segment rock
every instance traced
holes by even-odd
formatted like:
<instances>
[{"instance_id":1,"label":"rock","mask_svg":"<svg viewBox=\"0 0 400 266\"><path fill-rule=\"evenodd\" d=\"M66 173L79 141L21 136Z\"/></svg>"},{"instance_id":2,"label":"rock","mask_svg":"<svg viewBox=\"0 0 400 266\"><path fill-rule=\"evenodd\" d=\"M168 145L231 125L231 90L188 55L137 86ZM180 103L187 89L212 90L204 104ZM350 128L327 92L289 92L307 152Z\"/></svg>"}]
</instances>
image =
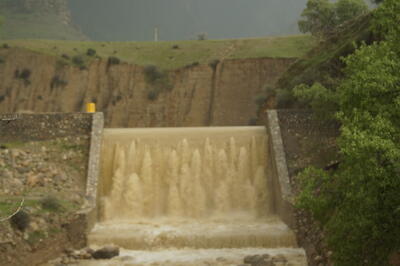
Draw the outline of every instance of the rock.
<instances>
[{"instance_id":1,"label":"rock","mask_svg":"<svg viewBox=\"0 0 400 266\"><path fill-rule=\"evenodd\" d=\"M35 222L31 222L29 225L30 229L33 231L38 231L39 229L39 227L37 223Z\"/></svg>"},{"instance_id":2,"label":"rock","mask_svg":"<svg viewBox=\"0 0 400 266\"><path fill-rule=\"evenodd\" d=\"M243 262L248 264L252 264L257 262L261 260L263 260L262 256L258 255L250 255L245 257Z\"/></svg>"},{"instance_id":3,"label":"rock","mask_svg":"<svg viewBox=\"0 0 400 266\"><path fill-rule=\"evenodd\" d=\"M274 266L274 264L271 260L269 255L267 254L263 254L265 255L253 255L247 256L244 258L244 262L245 264L249 264L252 266Z\"/></svg>"},{"instance_id":4,"label":"rock","mask_svg":"<svg viewBox=\"0 0 400 266\"><path fill-rule=\"evenodd\" d=\"M314 261L319 262L321 262L323 260L322 256L315 256L314 259Z\"/></svg>"},{"instance_id":5,"label":"rock","mask_svg":"<svg viewBox=\"0 0 400 266\"><path fill-rule=\"evenodd\" d=\"M109 259L114 257L119 256L119 248L115 246L108 246L104 247L95 251L92 255L94 259Z\"/></svg>"},{"instance_id":6,"label":"rock","mask_svg":"<svg viewBox=\"0 0 400 266\"><path fill-rule=\"evenodd\" d=\"M39 182L40 180L38 176L36 175L31 174L29 175L28 176L26 180L26 184L31 187L32 187L36 186Z\"/></svg>"}]
</instances>

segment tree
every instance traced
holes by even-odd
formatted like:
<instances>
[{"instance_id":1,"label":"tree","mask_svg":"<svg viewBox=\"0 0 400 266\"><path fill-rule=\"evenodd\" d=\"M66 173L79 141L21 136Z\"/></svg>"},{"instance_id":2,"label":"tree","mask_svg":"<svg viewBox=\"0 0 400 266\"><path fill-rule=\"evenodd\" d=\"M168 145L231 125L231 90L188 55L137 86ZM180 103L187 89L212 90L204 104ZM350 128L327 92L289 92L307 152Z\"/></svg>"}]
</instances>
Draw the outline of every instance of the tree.
<instances>
[{"instance_id":1,"label":"tree","mask_svg":"<svg viewBox=\"0 0 400 266\"><path fill-rule=\"evenodd\" d=\"M307 3L306 9L304 9L301 15L304 18L297 23L301 32L305 33L309 32L313 35L317 36L322 35L330 31L333 25L336 25L335 18L334 4L333 4L328 0L309 0Z\"/></svg>"},{"instance_id":2,"label":"tree","mask_svg":"<svg viewBox=\"0 0 400 266\"><path fill-rule=\"evenodd\" d=\"M346 66L345 71L346 77L338 89L336 97L339 107L337 117L342 124L340 137L338 141L341 155L339 169L335 172L327 172L321 169L307 168L301 175L303 190L298 199L299 206L308 209L321 223L327 235L328 244L334 251L334 260L337 265L387 265L390 254L400 250L400 99L400 49L398 45L400 29L399 21L400 0L385 0L374 15L375 28L385 36L385 40L369 46L363 45L353 54L345 59Z\"/></svg>"},{"instance_id":3,"label":"tree","mask_svg":"<svg viewBox=\"0 0 400 266\"><path fill-rule=\"evenodd\" d=\"M365 13L368 11L368 7L363 0L340 0L334 3L329 0L308 0L306 8L303 11L301 15L302 19L298 23L300 31L304 33L310 32L312 35L321 37L330 32L339 25L355 17Z\"/></svg>"}]
</instances>

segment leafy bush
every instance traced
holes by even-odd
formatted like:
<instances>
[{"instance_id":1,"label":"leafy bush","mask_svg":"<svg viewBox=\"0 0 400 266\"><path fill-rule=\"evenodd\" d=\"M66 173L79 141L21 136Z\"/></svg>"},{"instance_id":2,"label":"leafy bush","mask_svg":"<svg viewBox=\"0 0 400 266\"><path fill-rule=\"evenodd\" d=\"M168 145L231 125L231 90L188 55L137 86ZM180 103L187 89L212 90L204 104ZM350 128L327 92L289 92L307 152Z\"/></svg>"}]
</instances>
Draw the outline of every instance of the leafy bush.
<instances>
[{"instance_id":1,"label":"leafy bush","mask_svg":"<svg viewBox=\"0 0 400 266\"><path fill-rule=\"evenodd\" d=\"M96 55L96 50L91 48L89 48L86 53L87 56L91 56L91 57Z\"/></svg>"},{"instance_id":2,"label":"leafy bush","mask_svg":"<svg viewBox=\"0 0 400 266\"><path fill-rule=\"evenodd\" d=\"M108 66L115 65L121 64L119 63L121 62L119 58L114 56L110 56L108 59Z\"/></svg>"},{"instance_id":3,"label":"leafy bush","mask_svg":"<svg viewBox=\"0 0 400 266\"><path fill-rule=\"evenodd\" d=\"M302 103L311 107L319 117L321 119L331 119L333 114L338 110L338 101L337 96L335 92L326 88L319 83L315 83L311 86L303 84L296 86L293 90L293 95Z\"/></svg>"},{"instance_id":4,"label":"leafy bush","mask_svg":"<svg viewBox=\"0 0 400 266\"><path fill-rule=\"evenodd\" d=\"M329 0L308 0L306 7L301 14L302 18L298 23L299 28L301 32L305 33L309 32L313 35L318 36L323 36L329 33L338 26L345 22L365 13L368 11L368 7L363 0L339 0L334 3Z\"/></svg>"},{"instance_id":5,"label":"leafy bush","mask_svg":"<svg viewBox=\"0 0 400 266\"><path fill-rule=\"evenodd\" d=\"M58 87L63 87L67 85L68 83L67 81L63 80L60 76L56 75L52 78L50 85L50 86L52 89Z\"/></svg>"},{"instance_id":6,"label":"leafy bush","mask_svg":"<svg viewBox=\"0 0 400 266\"><path fill-rule=\"evenodd\" d=\"M72 63L75 65L80 67L85 65L85 61L83 56L81 55L75 55L72 59Z\"/></svg>"},{"instance_id":7,"label":"leafy bush","mask_svg":"<svg viewBox=\"0 0 400 266\"><path fill-rule=\"evenodd\" d=\"M153 89L152 89L148 92L147 96L148 100L153 101L155 101L158 97L159 92L157 90Z\"/></svg>"},{"instance_id":8,"label":"leafy bush","mask_svg":"<svg viewBox=\"0 0 400 266\"><path fill-rule=\"evenodd\" d=\"M400 49L398 45L400 38L400 25L397 18L400 13L400 2L396 0L385 0L374 15L376 29L385 35L386 40L369 46L363 45L352 55L346 58L345 78L337 91L338 112L337 117L342 124L340 137L338 141L341 155L339 169L334 172L327 172L320 169L308 168L302 174L302 191L298 199L298 205L308 210L320 221L327 236L328 245L334 252L334 260L336 265L388 265L389 255L400 250L400 180L399 176L400 162L400 84Z\"/></svg>"},{"instance_id":9,"label":"leafy bush","mask_svg":"<svg viewBox=\"0 0 400 266\"><path fill-rule=\"evenodd\" d=\"M15 70L14 74L14 78L23 80L25 85L26 86L27 86L31 83L29 79L31 75L31 70L24 68L22 71L18 70L19 69Z\"/></svg>"},{"instance_id":10,"label":"leafy bush","mask_svg":"<svg viewBox=\"0 0 400 266\"><path fill-rule=\"evenodd\" d=\"M4 43L2 46L2 48L7 49L11 48L10 47L7 43Z\"/></svg>"},{"instance_id":11,"label":"leafy bush","mask_svg":"<svg viewBox=\"0 0 400 266\"><path fill-rule=\"evenodd\" d=\"M46 197L42 199L40 203L41 203L42 208L49 211L58 211L62 210L63 207L59 200L56 197L52 196L46 196Z\"/></svg>"},{"instance_id":12,"label":"leafy bush","mask_svg":"<svg viewBox=\"0 0 400 266\"><path fill-rule=\"evenodd\" d=\"M146 80L149 83L153 83L159 79L161 79L163 75L159 69L154 65L148 65L144 67L144 72Z\"/></svg>"},{"instance_id":13,"label":"leafy bush","mask_svg":"<svg viewBox=\"0 0 400 266\"><path fill-rule=\"evenodd\" d=\"M24 68L19 74L19 78L24 80L28 80L30 78L31 74L31 70L30 70L26 68Z\"/></svg>"},{"instance_id":14,"label":"leafy bush","mask_svg":"<svg viewBox=\"0 0 400 266\"><path fill-rule=\"evenodd\" d=\"M11 217L10 222L13 227L21 231L24 231L29 225L30 221L30 217L28 213L22 210L21 210L15 214L15 215Z\"/></svg>"}]
</instances>

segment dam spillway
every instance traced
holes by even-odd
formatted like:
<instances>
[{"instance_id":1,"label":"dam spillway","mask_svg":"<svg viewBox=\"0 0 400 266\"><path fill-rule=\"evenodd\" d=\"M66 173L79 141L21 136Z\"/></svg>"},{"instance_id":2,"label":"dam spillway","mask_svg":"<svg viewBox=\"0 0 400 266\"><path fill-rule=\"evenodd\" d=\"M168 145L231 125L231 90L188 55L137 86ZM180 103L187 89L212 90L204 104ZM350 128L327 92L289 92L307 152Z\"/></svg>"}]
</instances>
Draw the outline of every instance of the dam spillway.
<instances>
[{"instance_id":1,"label":"dam spillway","mask_svg":"<svg viewBox=\"0 0 400 266\"><path fill-rule=\"evenodd\" d=\"M274 213L274 194L268 163L267 135L264 127L212 127L204 128L105 129L104 133L98 203L99 209L99 221L89 236L89 244L95 246L114 244L124 249L123 253L133 255L129 265L232 265L239 264L245 255L264 254L284 254L287 258L289 265L306 265L304 251L297 247L295 235ZM225 256L226 261L215 264L209 262ZM173 260L164 261L160 258L168 258L167 254L175 254Z\"/></svg>"}]
</instances>

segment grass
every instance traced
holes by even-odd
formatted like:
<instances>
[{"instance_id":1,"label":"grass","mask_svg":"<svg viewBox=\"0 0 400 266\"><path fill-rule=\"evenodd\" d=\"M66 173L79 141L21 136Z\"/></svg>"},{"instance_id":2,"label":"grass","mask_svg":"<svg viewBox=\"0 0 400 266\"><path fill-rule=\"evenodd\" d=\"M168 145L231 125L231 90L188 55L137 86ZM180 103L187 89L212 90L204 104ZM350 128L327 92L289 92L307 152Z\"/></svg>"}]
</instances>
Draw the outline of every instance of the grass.
<instances>
[{"instance_id":1,"label":"grass","mask_svg":"<svg viewBox=\"0 0 400 266\"><path fill-rule=\"evenodd\" d=\"M195 63L208 64L213 60L220 59L237 59L260 58L270 57L273 58L297 58L302 56L308 52L315 42L313 38L307 35L296 35L292 36L287 36L247 39L217 40L193 41L138 42L104 42L41 40L9 40L0 42L0 47L5 43L13 47L25 48L35 52L56 56L63 60L62 55L67 55L71 58L81 55L86 55L88 49L95 49L98 57L106 59L113 57L119 58L124 62L132 63L143 66L148 65L155 65L165 70L179 68L191 65ZM93 60L93 57L86 57L85 60Z\"/></svg>"},{"instance_id":2,"label":"grass","mask_svg":"<svg viewBox=\"0 0 400 266\"><path fill-rule=\"evenodd\" d=\"M79 209L79 205L73 202L62 199L57 199L57 208L43 206L43 202L47 200L48 197L26 197L22 208L29 208L33 214L41 214L58 212L62 211L63 212L67 212ZM14 197L11 196L7 197L0 197L0 218L5 217L11 214L18 208L20 203L22 199L21 197Z\"/></svg>"},{"instance_id":3,"label":"grass","mask_svg":"<svg viewBox=\"0 0 400 266\"><path fill-rule=\"evenodd\" d=\"M19 141L13 141L15 142L0 143L0 147L1 146L4 148L8 149L21 148L25 146L26 144L25 142Z\"/></svg>"}]
</instances>

